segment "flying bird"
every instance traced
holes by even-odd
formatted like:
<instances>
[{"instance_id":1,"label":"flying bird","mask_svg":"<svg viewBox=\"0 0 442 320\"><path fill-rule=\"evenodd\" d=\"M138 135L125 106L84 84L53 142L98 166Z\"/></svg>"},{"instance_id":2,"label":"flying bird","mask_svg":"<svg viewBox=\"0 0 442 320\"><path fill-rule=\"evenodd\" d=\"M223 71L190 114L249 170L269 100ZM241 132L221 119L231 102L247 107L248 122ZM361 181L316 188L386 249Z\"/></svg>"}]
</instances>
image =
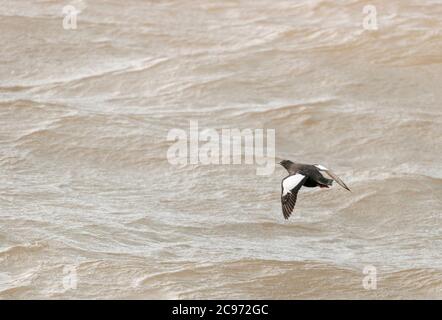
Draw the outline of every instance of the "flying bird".
<instances>
[{"instance_id":1,"label":"flying bird","mask_svg":"<svg viewBox=\"0 0 442 320\"><path fill-rule=\"evenodd\" d=\"M282 189L281 198L282 209L284 218L288 219L293 212L296 202L298 192L302 186L309 187L329 188L335 180L340 186L349 191L351 191L345 183L329 169L321 165L317 164L312 165L306 164L295 163L289 160L284 160L279 163L288 171L289 175L283 179L281 185ZM322 173L322 172L326 173L331 179L326 178Z\"/></svg>"}]
</instances>

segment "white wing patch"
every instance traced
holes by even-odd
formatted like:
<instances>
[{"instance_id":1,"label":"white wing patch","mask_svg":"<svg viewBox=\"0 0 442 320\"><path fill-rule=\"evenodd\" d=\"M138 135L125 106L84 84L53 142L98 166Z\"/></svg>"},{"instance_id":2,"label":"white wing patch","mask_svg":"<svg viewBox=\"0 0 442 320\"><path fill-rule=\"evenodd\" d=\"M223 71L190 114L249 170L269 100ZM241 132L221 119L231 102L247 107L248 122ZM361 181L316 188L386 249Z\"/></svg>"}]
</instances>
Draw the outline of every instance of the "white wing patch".
<instances>
[{"instance_id":1,"label":"white wing patch","mask_svg":"<svg viewBox=\"0 0 442 320\"><path fill-rule=\"evenodd\" d=\"M294 175L288 176L288 177L284 179L282 183L283 189L283 196L284 196L288 193L295 187L303 180L305 176L301 174L296 174Z\"/></svg>"},{"instance_id":2,"label":"white wing patch","mask_svg":"<svg viewBox=\"0 0 442 320\"><path fill-rule=\"evenodd\" d=\"M329 170L329 169L319 164L315 165L314 166L320 170L325 171Z\"/></svg>"}]
</instances>

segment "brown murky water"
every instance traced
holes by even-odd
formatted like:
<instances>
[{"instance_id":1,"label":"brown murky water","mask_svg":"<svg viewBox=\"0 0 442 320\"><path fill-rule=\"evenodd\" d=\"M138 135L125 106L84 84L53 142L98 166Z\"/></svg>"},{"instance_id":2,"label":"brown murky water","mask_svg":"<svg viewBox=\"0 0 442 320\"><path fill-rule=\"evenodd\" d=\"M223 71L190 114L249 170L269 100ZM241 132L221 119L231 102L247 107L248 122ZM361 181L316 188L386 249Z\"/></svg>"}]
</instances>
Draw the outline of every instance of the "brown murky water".
<instances>
[{"instance_id":1,"label":"brown murky water","mask_svg":"<svg viewBox=\"0 0 442 320\"><path fill-rule=\"evenodd\" d=\"M48 1L0 0L0 218L0 298L362 298L442 298L442 1L430 0L360 1L285 1L263 0L235 1ZM165 140L171 128L187 129L192 119L204 128L253 128L276 129L276 157L329 166L351 186L352 194L338 187L327 190L300 190L295 216L284 222L280 206L280 180L286 173L278 166L270 176L256 176L254 165L171 166L166 157L170 143ZM79 11L76 30L63 30L63 6L71 3ZM369 31L362 28L365 4L376 5L378 31ZM377 289L367 291L362 285L367 265L377 268Z\"/></svg>"}]
</instances>

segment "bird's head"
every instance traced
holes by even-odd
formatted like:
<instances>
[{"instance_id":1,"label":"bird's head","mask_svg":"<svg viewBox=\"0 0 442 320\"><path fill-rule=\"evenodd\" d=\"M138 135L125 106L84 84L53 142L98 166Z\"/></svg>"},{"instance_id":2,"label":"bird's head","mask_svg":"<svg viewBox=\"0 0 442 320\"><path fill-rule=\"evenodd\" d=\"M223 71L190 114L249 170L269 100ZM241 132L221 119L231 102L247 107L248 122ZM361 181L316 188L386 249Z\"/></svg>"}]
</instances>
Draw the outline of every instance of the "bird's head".
<instances>
[{"instance_id":1,"label":"bird's head","mask_svg":"<svg viewBox=\"0 0 442 320\"><path fill-rule=\"evenodd\" d=\"M293 164L293 162L289 160L281 160L283 161L279 162L280 165L287 169Z\"/></svg>"}]
</instances>

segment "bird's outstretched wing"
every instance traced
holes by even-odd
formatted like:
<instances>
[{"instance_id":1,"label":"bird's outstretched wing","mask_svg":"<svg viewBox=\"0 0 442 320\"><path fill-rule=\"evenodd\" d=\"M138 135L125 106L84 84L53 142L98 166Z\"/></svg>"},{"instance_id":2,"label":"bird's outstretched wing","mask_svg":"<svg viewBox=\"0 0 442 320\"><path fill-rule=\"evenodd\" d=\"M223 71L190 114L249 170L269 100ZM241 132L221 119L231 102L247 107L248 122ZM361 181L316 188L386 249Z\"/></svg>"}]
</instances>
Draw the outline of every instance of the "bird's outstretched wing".
<instances>
[{"instance_id":1,"label":"bird's outstretched wing","mask_svg":"<svg viewBox=\"0 0 442 320\"><path fill-rule=\"evenodd\" d=\"M285 219L288 219L293 212L296 203L298 191L302 186L307 179L307 177L303 175L298 173L299 174L290 175L284 178L281 183L282 189L281 200L283 215Z\"/></svg>"},{"instance_id":2,"label":"bird's outstretched wing","mask_svg":"<svg viewBox=\"0 0 442 320\"><path fill-rule=\"evenodd\" d=\"M314 165L318 170L324 172L328 175L342 187L349 191L351 191L347 185L335 174L329 169L321 165L317 164L315 165Z\"/></svg>"}]
</instances>

